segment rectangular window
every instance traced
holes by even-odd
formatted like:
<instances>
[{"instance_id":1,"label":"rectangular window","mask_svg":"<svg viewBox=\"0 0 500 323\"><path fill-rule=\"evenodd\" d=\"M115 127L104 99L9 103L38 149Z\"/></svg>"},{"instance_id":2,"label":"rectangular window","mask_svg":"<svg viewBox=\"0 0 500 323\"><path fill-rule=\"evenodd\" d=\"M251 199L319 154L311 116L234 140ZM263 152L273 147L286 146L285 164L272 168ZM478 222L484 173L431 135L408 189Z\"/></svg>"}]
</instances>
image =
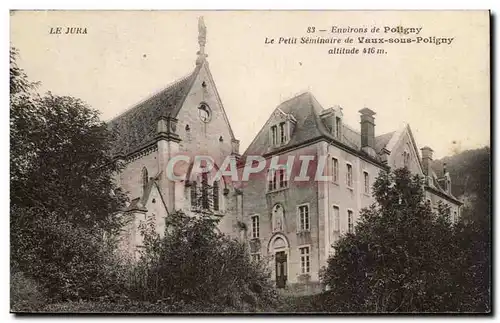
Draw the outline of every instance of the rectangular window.
<instances>
[{"instance_id":1,"label":"rectangular window","mask_svg":"<svg viewBox=\"0 0 500 323\"><path fill-rule=\"evenodd\" d=\"M332 158L332 175L333 181L334 183L338 183L339 172L338 161L336 158Z\"/></svg>"},{"instance_id":2,"label":"rectangular window","mask_svg":"<svg viewBox=\"0 0 500 323\"><path fill-rule=\"evenodd\" d=\"M278 179L278 175L276 170L274 170L270 169L269 171L268 169L268 191L272 191L277 189Z\"/></svg>"},{"instance_id":3,"label":"rectangular window","mask_svg":"<svg viewBox=\"0 0 500 323\"><path fill-rule=\"evenodd\" d=\"M252 253L251 256L252 261L255 262L259 262L261 258L261 257L260 253Z\"/></svg>"},{"instance_id":4,"label":"rectangular window","mask_svg":"<svg viewBox=\"0 0 500 323\"><path fill-rule=\"evenodd\" d=\"M352 165L348 164L347 163L347 168L346 183L348 187L352 187L353 185L352 169Z\"/></svg>"},{"instance_id":5,"label":"rectangular window","mask_svg":"<svg viewBox=\"0 0 500 323\"><path fill-rule=\"evenodd\" d=\"M336 117L335 134L336 137L340 139L341 129L341 118L337 117Z\"/></svg>"},{"instance_id":6,"label":"rectangular window","mask_svg":"<svg viewBox=\"0 0 500 323\"><path fill-rule=\"evenodd\" d=\"M285 143L287 138L286 133L286 129L285 124L286 126L285 122L283 122L279 124L280 128L280 143L283 144Z\"/></svg>"},{"instance_id":7,"label":"rectangular window","mask_svg":"<svg viewBox=\"0 0 500 323\"><path fill-rule=\"evenodd\" d=\"M299 225L300 231L306 231L310 230L309 211L309 206L307 205L303 205L298 207L299 215Z\"/></svg>"},{"instance_id":8,"label":"rectangular window","mask_svg":"<svg viewBox=\"0 0 500 323\"><path fill-rule=\"evenodd\" d=\"M272 141L272 145L275 146L277 145L278 141L278 131L277 126L273 126L271 127Z\"/></svg>"},{"instance_id":9,"label":"rectangular window","mask_svg":"<svg viewBox=\"0 0 500 323\"><path fill-rule=\"evenodd\" d=\"M368 172L364 171L363 174L364 172L364 192L367 194L371 193L370 192L369 176Z\"/></svg>"},{"instance_id":10,"label":"rectangular window","mask_svg":"<svg viewBox=\"0 0 500 323\"><path fill-rule=\"evenodd\" d=\"M340 231L340 211L338 206L333 206L333 231L336 232Z\"/></svg>"},{"instance_id":11,"label":"rectangular window","mask_svg":"<svg viewBox=\"0 0 500 323\"><path fill-rule=\"evenodd\" d=\"M213 209L214 211L218 211L219 209L219 185L217 181L216 180L213 184Z\"/></svg>"},{"instance_id":12,"label":"rectangular window","mask_svg":"<svg viewBox=\"0 0 500 323\"><path fill-rule=\"evenodd\" d=\"M280 169L278 170L279 174L279 187L282 188L286 188L288 184L287 180L286 171L285 169Z\"/></svg>"},{"instance_id":13,"label":"rectangular window","mask_svg":"<svg viewBox=\"0 0 500 323\"><path fill-rule=\"evenodd\" d=\"M353 233L354 229L353 215L353 211L352 210L348 210L348 231L349 233Z\"/></svg>"},{"instance_id":14,"label":"rectangular window","mask_svg":"<svg viewBox=\"0 0 500 323\"><path fill-rule=\"evenodd\" d=\"M301 247L303 248L299 248L300 257L301 267L301 272L302 274L306 274L310 273L310 258L309 247Z\"/></svg>"},{"instance_id":15,"label":"rectangular window","mask_svg":"<svg viewBox=\"0 0 500 323\"><path fill-rule=\"evenodd\" d=\"M208 172L203 172L202 175L202 185L201 190L202 188L201 196L201 200L202 208L205 209L205 210L210 208L210 206L208 194Z\"/></svg>"},{"instance_id":16,"label":"rectangular window","mask_svg":"<svg viewBox=\"0 0 500 323\"><path fill-rule=\"evenodd\" d=\"M405 151L404 153L403 151L403 159L404 167L408 167L409 165L409 161L410 157L409 153Z\"/></svg>"},{"instance_id":17,"label":"rectangular window","mask_svg":"<svg viewBox=\"0 0 500 323\"><path fill-rule=\"evenodd\" d=\"M252 216L251 221L252 219L252 238L259 238L259 230L260 232L259 223L259 216Z\"/></svg>"}]
</instances>

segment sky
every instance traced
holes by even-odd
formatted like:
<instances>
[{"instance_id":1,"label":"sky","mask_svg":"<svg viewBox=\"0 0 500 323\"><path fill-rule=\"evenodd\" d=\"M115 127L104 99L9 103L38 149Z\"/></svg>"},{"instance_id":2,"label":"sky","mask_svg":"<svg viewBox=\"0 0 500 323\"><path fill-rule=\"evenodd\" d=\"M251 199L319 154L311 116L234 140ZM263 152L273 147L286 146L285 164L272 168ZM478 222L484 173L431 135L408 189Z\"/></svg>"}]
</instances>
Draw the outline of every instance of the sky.
<instances>
[{"instance_id":1,"label":"sky","mask_svg":"<svg viewBox=\"0 0 500 323\"><path fill-rule=\"evenodd\" d=\"M240 153L245 150L279 103L305 91L310 91L325 109L337 105L343 108L345 123L359 131L359 110L366 107L375 111L376 135L396 130L404 123L409 123L418 147L429 146L434 150L434 158L440 158L467 149L490 145L489 18L486 11L420 12L349 11L181 11L17 11L11 14L11 45L20 50L19 64L32 80L41 82L40 91L78 97L100 112L103 120L108 120L194 70L198 47L198 17L203 15L207 29L206 53L216 85L236 138L240 140ZM364 36L369 37L424 37L454 38L450 45L420 44L265 44L267 38L319 36L340 38ZM419 34L382 33L374 35L328 33L332 26L357 28L388 27L422 28ZM329 55L327 50L334 47L384 49L385 54L361 55ZM86 27L86 34L49 34L57 27ZM315 34L307 33L308 27L315 27Z\"/></svg>"}]
</instances>

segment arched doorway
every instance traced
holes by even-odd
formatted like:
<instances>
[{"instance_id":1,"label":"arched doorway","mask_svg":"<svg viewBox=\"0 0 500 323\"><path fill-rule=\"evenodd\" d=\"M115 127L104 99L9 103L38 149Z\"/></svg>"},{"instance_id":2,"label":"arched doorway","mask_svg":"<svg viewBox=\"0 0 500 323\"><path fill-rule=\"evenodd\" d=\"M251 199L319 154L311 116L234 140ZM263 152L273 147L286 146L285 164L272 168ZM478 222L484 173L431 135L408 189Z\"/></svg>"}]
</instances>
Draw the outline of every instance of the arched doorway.
<instances>
[{"instance_id":1,"label":"arched doorway","mask_svg":"<svg viewBox=\"0 0 500 323\"><path fill-rule=\"evenodd\" d=\"M268 248L269 254L273 255L274 261L274 275L276 283L277 288L284 288L286 285L288 277L288 266L289 250L289 246L288 239L282 234L275 234L270 240Z\"/></svg>"}]
</instances>

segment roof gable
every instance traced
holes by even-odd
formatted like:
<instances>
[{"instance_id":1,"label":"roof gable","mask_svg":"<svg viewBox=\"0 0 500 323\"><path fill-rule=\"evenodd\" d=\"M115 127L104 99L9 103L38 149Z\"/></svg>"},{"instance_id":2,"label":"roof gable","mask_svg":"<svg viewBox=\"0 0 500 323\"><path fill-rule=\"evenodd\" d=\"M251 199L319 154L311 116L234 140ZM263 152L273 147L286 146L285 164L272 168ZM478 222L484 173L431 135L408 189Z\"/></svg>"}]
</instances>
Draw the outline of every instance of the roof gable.
<instances>
[{"instance_id":1,"label":"roof gable","mask_svg":"<svg viewBox=\"0 0 500 323\"><path fill-rule=\"evenodd\" d=\"M154 195L160 196L161 204L164 208L166 213L169 214L168 209L163 196L162 191L158 183L159 177L160 179L161 172L154 177L150 178L145 186L141 196L134 199L130 202L129 206L125 210L126 212L131 211L136 211L136 210L144 212L148 212L148 207L151 203L151 197L154 190Z\"/></svg>"},{"instance_id":2,"label":"roof gable","mask_svg":"<svg viewBox=\"0 0 500 323\"><path fill-rule=\"evenodd\" d=\"M225 121L229 130L231 137L231 139L235 140L236 138L235 137L228 118L224 108L216 85L209 67L208 61L204 61L202 65L202 66L206 72L206 74L211 85L214 91L215 97L220 108ZM194 80L196 77L193 80L194 83Z\"/></svg>"},{"instance_id":3,"label":"roof gable","mask_svg":"<svg viewBox=\"0 0 500 323\"><path fill-rule=\"evenodd\" d=\"M268 133L269 128L276 118L284 114L291 114L295 120L295 125L294 130L288 143L279 147L281 149L288 146L292 146L317 138L321 137L322 134L319 128L325 125L320 125L317 110L321 111L321 107L309 92L305 92L279 104L246 150L243 156L256 155L262 155L270 152L275 149L270 143L270 137Z\"/></svg>"}]
</instances>

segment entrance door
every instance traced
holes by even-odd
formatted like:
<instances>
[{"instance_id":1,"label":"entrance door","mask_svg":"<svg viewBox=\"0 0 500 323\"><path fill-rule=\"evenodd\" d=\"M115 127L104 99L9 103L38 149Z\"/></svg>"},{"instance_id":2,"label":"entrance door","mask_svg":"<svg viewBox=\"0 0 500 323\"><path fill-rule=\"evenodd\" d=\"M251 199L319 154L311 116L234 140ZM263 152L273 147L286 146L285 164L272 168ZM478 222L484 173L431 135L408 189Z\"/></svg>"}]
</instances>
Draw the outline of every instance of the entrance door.
<instances>
[{"instance_id":1,"label":"entrance door","mask_svg":"<svg viewBox=\"0 0 500 323\"><path fill-rule=\"evenodd\" d=\"M276 284L278 288L283 288L286 286L287 276L287 257L285 252L284 251L280 251L275 254L276 266Z\"/></svg>"}]
</instances>

